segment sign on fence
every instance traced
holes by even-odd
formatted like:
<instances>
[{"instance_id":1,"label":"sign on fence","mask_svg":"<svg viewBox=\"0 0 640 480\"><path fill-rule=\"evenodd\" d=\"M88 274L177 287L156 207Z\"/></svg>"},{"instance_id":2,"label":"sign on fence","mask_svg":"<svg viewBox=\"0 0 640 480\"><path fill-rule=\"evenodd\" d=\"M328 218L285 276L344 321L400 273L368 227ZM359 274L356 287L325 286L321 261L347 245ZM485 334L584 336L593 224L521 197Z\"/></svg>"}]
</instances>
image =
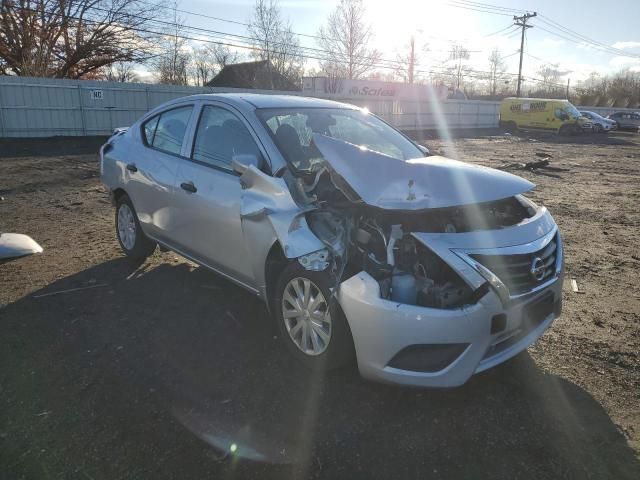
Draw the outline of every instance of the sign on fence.
<instances>
[{"instance_id":1,"label":"sign on fence","mask_svg":"<svg viewBox=\"0 0 640 480\"><path fill-rule=\"evenodd\" d=\"M91 90L91 99L94 100L103 100L103 90Z\"/></svg>"}]
</instances>

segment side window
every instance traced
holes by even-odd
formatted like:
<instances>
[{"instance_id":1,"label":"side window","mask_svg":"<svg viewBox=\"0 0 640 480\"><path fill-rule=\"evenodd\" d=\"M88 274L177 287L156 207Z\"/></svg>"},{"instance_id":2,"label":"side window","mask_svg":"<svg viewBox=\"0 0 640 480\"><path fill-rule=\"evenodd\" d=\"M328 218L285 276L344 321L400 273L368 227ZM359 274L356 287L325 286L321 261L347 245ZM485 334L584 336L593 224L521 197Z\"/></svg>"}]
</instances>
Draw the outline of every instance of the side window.
<instances>
[{"instance_id":1,"label":"side window","mask_svg":"<svg viewBox=\"0 0 640 480\"><path fill-rule=\"evenodd\" d=\"M159 115L157 115L152 118L144 123L143 131L144 135L147 145L152 145L156 130L159 118Z\"/></svg>"},{"instance_id":2,"label":"side window","mask_svg":"<svg viewBox=\"0 0 640 480\"><path fill-rule=\"evenodd\" d=\"M215 166L230 169L233 156L237 154L253 154L260 160L262 155L253 138L243 123L231 112L223 108L208 105L203 107L194 142L192 154L192 159Z\"/></svg>"},{"instance_id":3,"label":"side window","mask_svg":"<svg viewBox=\"0 0 640 480\"><path fill-rule=\"evenodd\" d=\"M173 109L164 112L148 121L144 125L144 134L148 144L153 147L166 152L174 154L180 154L186 130L193 107L194 106L186 106Z\"/></svg>"},{"instance_id":4,"label":"side window","mask_svg":"<svg viewBox=\"0 0 640 480\"><path fill-rule=\"evenodd\" d=\"M556 108L554 111L554 116L560 120L564 120L568 119L568 115L567 114L564 110L560 108Z\"/></svg>"}]
</instances>

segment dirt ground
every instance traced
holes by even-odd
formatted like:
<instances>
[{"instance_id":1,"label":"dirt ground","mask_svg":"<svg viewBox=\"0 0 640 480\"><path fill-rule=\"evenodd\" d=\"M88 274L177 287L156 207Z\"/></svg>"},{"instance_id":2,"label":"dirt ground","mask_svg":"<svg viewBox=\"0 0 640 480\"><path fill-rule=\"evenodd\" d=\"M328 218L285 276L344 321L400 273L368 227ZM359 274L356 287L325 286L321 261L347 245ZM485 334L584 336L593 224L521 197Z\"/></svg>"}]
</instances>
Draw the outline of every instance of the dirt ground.
<instances>
[{"instance_id":1,"label":"dirt ground","mask_svg":"<svg viewBox=\"0 0 640 480\"><path fill-rule=\"evenodd\" d=\"M640 135L622 133L571 138L496 136L427 141L428 146L457 158L494 167L551 157L551 167L534 172L511 170L538 184L531 197L551 210L565 239L567 279L575 278L582 293L574 293L566 281L563 314L537 344L512 361L472 378L463 388L444 390L396 388L363 381L354 367L320 377L297 366L279 344L262 303L246 292L171 253L157 252L142 265L133 265L120 254L114 231L113 210L100 183L96 151L100 139L0 141L0 231L28 233L44 247L44 253L0 264L0 479L23 479L379 478L640 479L640 259ZM94 288L53 295L43 295L77 287Z\"/></svg>"}]
</instances>

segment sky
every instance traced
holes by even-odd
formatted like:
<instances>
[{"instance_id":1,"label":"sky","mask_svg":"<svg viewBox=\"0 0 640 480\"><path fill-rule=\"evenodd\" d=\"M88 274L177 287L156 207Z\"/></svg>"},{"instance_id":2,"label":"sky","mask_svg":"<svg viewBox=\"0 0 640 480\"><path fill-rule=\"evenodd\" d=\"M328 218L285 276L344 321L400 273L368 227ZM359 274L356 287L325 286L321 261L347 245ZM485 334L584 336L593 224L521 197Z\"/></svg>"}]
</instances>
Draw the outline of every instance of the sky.
<instances>
[{"instance_id":1,"label":"sky","mask_svg":"<svg viewBox=\"0 0 640 480\"><path fill-rule=\"evenodd\" d=\"M640 0L618 0L614 3L590 0L476 0L480 3L538 13L539 17L529 21L535 27L527 29L523 73L535 77L538 69L542 64L557 63L572 83L585 79L592 72L603 74L613 73L624 67L640 71ZM489 67L488 57L492 49L499 48L505 59L508 73L517 73L520 43L520 30L508 26L513 24L512 13L506 12L502 15L455 7L455 0L366 0L368 21L375 35L372 46L381 50L385 59L395 59L406 43L411 33L415 33L419 45L426 45L427 51L420 55L420 68L427 70L443 64L453 43L461 44L471 51L469 64L472 69L486 71ZM338 0L280 0L281 14L290 21L294 32L314 36L338 4ZM178 9L241 22L248 22L251 16L254 0L180 0ZM244 26L189 14L181 13L184 22L192 26L236 34L247 34ZM552 21L589 38L638 56L631 58L600 51L586 44L568 40L567 34L547 23ZM299 36L302 46L319 48L314 38ZM317 62L307 61L306 68L317 67Z\"/></svg>"}]
</instances>

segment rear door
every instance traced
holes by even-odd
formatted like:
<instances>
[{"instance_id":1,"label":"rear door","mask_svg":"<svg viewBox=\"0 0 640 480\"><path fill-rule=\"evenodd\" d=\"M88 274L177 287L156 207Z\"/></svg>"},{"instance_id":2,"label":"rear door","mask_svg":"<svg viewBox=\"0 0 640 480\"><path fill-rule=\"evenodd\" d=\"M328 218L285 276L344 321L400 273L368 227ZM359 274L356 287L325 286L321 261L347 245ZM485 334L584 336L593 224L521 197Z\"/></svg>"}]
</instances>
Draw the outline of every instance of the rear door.
<instances>
[{"instance_id":1,"label":"rear door","mask_svg":"<svg viewBox=\"0 0 640 480\"><path fill-rule=\"evenodd\" d=\"M632 115L627 113L623 113L620 117L619 122L622 128L630 128L634 126L632 118Z\"/></svg>"},{"instance_id":2,"label":"rear door","mask_svg":"<svg viewBox=\"0 0 640 480\"><path fill-rule=\"evenodd\" d=\"M175 194L175 179L181 162L182 150L188 125L195 106L191 103L172 107L152 117L144 122L141 129L142 142L129 157L130 161L126 166L125 174L128 178L126 185L126 190L131 199L143 229L148 235L166 243L172 238L172 231L175 227L175 210L172 206Z\"/></svg>"},{"instance_id":3,"label":"rear door","mask_svg":"<svg viewBox=\"0 0 640 480\"><path fill-rule=\"evenodd\" d=\"M250 286L254 286L254 278L250 252L246 250L240 215L240 206L242 191L239 177L231 168L232 157L237 154L253 154L264 160L265 156L252 129L240 114L224 104L213 102L202 104L194 134L189 159L181 162L176 181L176 206L180 225L176 233L180 249L190 257L225 273Z\"/></svg>"}]
</instances>

